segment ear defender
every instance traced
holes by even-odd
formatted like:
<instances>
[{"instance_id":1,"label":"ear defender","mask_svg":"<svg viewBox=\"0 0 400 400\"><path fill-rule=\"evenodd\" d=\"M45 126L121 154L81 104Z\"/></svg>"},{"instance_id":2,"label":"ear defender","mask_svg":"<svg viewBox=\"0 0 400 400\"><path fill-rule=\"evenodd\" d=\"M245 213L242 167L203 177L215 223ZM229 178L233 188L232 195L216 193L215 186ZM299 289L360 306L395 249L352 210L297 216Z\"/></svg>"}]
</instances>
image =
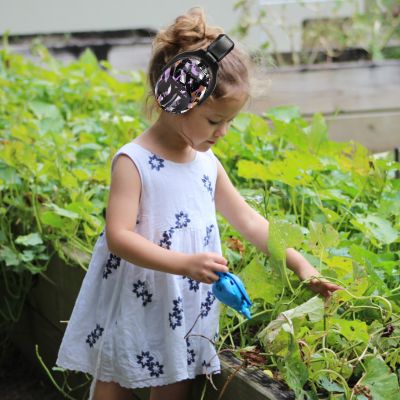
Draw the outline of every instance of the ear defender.
<instances>
[{"instance_id":1,"label":"ear defender","mask_svg":"<svg viewBox=\"0 0 400 400\"><path fill-rule=\"evenodd\" d=\"M155 95L158 105L165 111L177 114L182 114L188 111L195 106L201 104L211 95L215 88L218 68L218 62L224 58L234 47L234 42L225 34L220 34L205 50L201 49L200 50L184 52L177 55L164 67L158 80L155 86Z\"/></svg>"}]
</instances>

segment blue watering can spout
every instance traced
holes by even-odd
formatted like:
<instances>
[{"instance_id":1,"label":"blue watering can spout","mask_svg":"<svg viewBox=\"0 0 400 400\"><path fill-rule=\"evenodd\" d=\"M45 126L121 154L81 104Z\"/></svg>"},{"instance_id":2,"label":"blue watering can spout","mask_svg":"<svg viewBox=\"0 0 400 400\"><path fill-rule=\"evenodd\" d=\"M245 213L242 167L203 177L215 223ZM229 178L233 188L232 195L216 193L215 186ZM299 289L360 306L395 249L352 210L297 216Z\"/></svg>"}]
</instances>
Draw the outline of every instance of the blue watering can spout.
<instances>
[{"instance_id":1,"label":"blue watering can spout","mask_svg":"<svg viewBox=\"0 0 400 400\"><path fill-rule=\"evenodd\" d=\"M246 318L251 319L250 308L252 304L243 284L243 282L235 275L231 273L219 272L215 273L220 277L219 280L214 282L212 286L212 291L216 298L225 304L239 312L243 314Z\"/></svg>"}]
</instances>

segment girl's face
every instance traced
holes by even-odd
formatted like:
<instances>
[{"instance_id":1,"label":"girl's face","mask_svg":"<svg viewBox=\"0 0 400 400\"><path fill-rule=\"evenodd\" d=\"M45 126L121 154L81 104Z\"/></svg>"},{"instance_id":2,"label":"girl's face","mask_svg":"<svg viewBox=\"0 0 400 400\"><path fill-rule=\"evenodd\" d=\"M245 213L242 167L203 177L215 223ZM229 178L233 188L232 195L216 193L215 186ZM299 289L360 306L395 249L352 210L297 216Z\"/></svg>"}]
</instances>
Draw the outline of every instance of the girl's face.
<instances>
[{"instance_id":1,"label":"girl's face","mask_svg":"<svg viewBox=\"0 0 400 400\"><path fill-rule=\"evenodd\" d=\"M225 136L228 130L230 124L243 107L248 98L247 93L237 93L226 98L216 100L209 98L201 105L192 109L182 116L182 129L185 134L191 140L193 149L203 152L206 151L221 138Z\"/></svg>"}]
</instances>

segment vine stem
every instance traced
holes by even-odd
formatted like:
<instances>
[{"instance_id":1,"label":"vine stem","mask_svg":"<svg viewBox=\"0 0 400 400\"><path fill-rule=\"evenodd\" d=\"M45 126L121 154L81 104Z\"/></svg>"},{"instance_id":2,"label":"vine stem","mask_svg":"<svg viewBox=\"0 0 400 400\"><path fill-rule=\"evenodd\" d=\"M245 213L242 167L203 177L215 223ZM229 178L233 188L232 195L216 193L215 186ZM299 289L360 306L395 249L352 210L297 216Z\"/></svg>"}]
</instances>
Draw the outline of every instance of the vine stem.
<instances>
[{"instance_id":1,"label":"vine stem","mask_svg":"<svg viewBox=\"0 0 400 400\"><path fill-rule=\"evenodd\" d=\"M48 368L41 357L39 353L39 347L36 343L35 348L35 352L38 359L41 365L44 369L49 378L55 387L62 393L64 397L70 400L76 400L76 399L66 393L65 392L58 384L53 377Z\"/></svg>"},{"instance_id":2,"label":"vine stem","mask_svg":"<svg viewBox=\"0 0 400 400\"><path fill-rule=\"evenodd\" d=\"M237 329L240 326L248 322L248 320L246 319L244 319L236 325L231 328L232 329L226 335L222 337L222 341L218 349L218 353L219 352L226 339L230 334L230 332L232 330L233 331ZM273 310L269 309L267 309L253 315L252 318L253 319L257 317L265 314Z\"/></svg>"},{"instance_id":3,"label":"vine stem","mask_svg":"<svg viewBox=\"0 0 400 400\"><path fill-rule=\"evenodd\" d=\"M316 375L317 375L322 372L325 372L333 374L337 376L342 383L343 383L346 394L346 399L349 399L350 391L350 389L346 381L342 375L335 371L330 369L322 369L317 371L316 370Z\"/></svg>"}]
</instances>

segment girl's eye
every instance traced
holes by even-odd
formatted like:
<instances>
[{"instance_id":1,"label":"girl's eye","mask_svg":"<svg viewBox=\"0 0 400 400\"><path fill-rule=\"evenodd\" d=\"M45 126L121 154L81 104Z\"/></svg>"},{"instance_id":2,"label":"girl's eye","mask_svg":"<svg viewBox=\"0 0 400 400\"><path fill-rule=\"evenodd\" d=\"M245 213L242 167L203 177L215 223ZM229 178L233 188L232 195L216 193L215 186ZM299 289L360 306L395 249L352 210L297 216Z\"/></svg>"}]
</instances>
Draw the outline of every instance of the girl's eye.
<instances>
[{"instance_id":1,"label":"girl's eye","mask_svg":"<svg viewBox=\"0 0 400 400\"><path fill-rule=\"evenodd\" d=\"M217 120L217 122L209 120L208 120L210 124L215 125L217 125L221 123L222 122L218 122ZM231 124L233 120L233 119L229 121L228 120L228 124Z\"/></svg>"}]
</instances>

